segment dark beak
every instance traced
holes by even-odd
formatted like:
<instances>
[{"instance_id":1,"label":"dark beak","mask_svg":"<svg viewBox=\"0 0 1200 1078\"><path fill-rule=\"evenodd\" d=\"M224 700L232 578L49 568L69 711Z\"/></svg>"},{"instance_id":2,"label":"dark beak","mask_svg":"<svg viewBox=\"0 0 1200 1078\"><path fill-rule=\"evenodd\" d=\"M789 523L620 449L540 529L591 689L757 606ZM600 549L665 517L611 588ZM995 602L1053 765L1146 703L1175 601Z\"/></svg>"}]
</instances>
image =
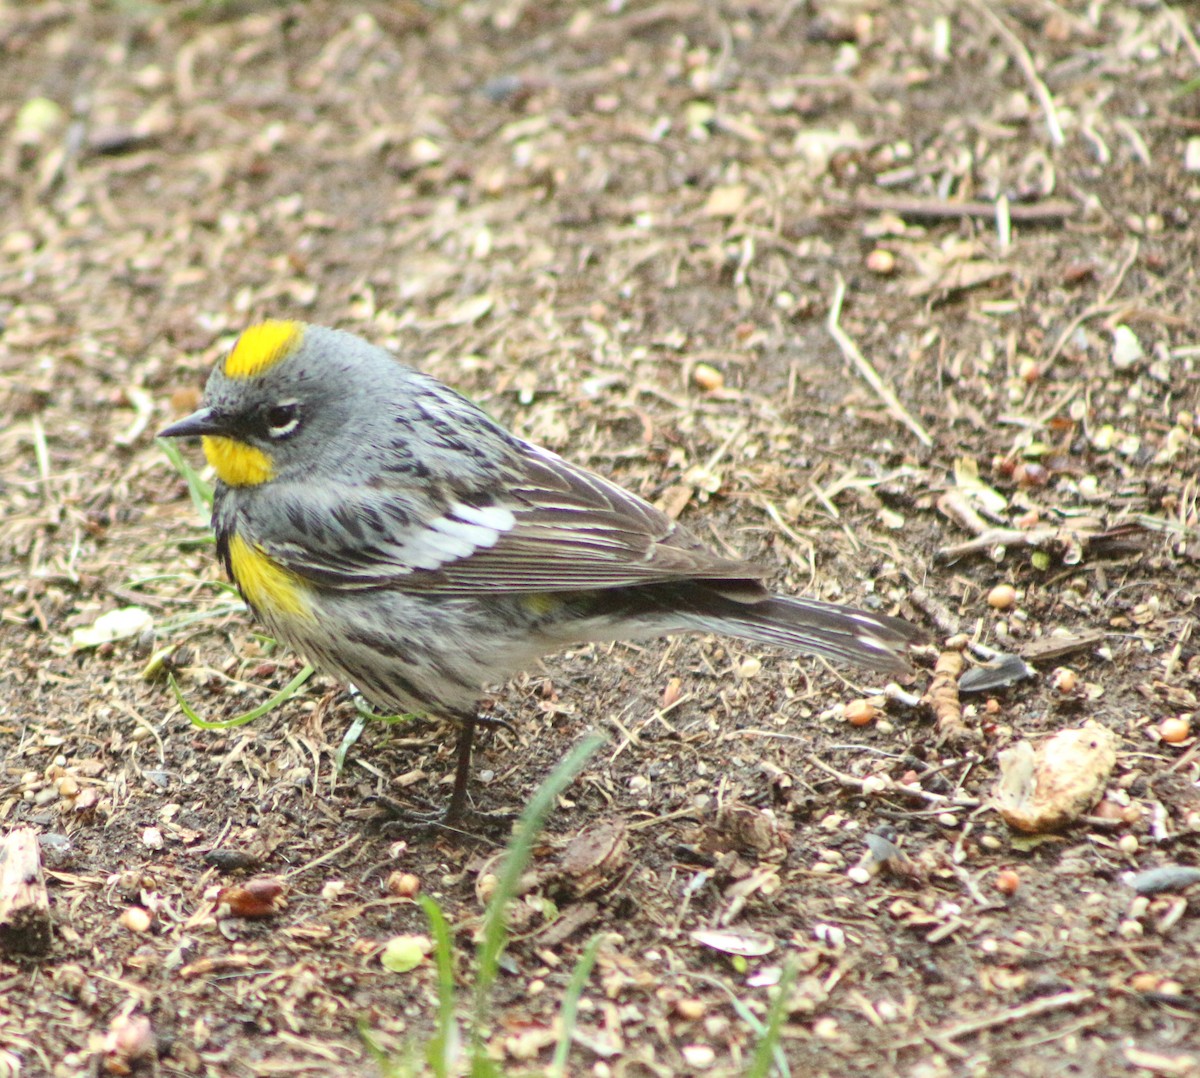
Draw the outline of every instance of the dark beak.
<instances>
[{"instance_id":1,"label":"dark beak","mask_svg":"<svg viewBox=\"0 0 1200 1078\"><path fill-rule=\"evenodd\" d=\"M227 429L222 417L209 408L201 408L190 415L170 425L158 432L157 437L164 438L189 437L204 435L217 435L225 433Z\"/></svg>"}]
</instances>

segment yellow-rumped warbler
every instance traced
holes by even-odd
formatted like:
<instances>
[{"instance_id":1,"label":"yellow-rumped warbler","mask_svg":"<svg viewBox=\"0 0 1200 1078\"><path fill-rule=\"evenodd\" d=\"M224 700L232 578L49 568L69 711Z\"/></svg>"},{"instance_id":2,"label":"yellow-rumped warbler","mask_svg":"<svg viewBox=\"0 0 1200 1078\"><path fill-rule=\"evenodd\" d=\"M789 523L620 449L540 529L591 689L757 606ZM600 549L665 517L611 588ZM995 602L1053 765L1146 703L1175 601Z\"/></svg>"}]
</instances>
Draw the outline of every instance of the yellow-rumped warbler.
<instances>
[{"instance_id":1,"label":"yellow-rumped warbler","mask_svg":"<svg viewBox=\"0 0 1200 1078\"><path fill-rule=\"evenodd\" d=\"M162 437L202 436L205 455L217 474L213 518L219 556L251 608L272 633L324 671L349 681L380 709L434 713L459 722L455 783L444 820L454 821L464 810L477 703L486 684L504 680L535 659L575 643L695 631L720 633L887 670L906 670L905 652L922 634L903 620L818 601L773 595L762 586L760 568L714 553L655 507L611 482L515 436L452 389L350 333L295 322L270 321L248 328L209 377L201 409L161 431Z\"/></svg>"}]
</instances>

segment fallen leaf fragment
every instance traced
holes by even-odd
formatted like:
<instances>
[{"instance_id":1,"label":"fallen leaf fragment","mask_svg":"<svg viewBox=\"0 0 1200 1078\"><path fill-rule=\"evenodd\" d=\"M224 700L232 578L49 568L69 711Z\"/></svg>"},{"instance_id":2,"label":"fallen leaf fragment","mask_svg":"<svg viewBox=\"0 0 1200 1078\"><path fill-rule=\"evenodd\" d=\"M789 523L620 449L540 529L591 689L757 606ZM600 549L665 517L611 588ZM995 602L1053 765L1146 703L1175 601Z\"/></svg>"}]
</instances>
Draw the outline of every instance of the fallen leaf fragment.
<instances>
[{"instance_id":1,"label":"fallen leaf fragment","mask_svg":"<svg viewBox=\"0 0 1200 1078\"><path fill-rule=\"evenodd\" d=\"M434 947L429 936L415 934L395 936L388 941L380 955L380 960L385 969L393 973L407 973L421 964Z\"/></svg>"},{"instance_id":2,"label":"fallen leaf fragment","mask_svg":"<svg viewBox=\"0 0 1200 1078\"><path fill-rule=\"evenodd\" d=\"M283 884L279 880L270 878L250 879L243 884L222 888L217 895L218 909L224 905L232 915L244 918L258 918L272 916L287 905Z\"/></svg>"},{"instance_id":3,"label":"fallen leaf fragment","mask_svg":"<svg viewBox=\"0 0 1200 1078\"><path fill-rule=\"evenodd\" d=\"M994 804L1007 823L1016 829L1028 833L1051 831L1067 826L1088 810L1101 796L1116 762L1115 737L1109 730L1090 721L1084 727L1061 731L1036 749L1026 740L1001 753L999 759L1001 774L994 797Z\"/></svg>"},{"instance_id":4,"label":"fallen leaf fragment","mask_svg":"<svg viewBox=\"0 0 1200 1078\"><path fill-rule=\"evenodd\" d=\"M149 611L135 606L128 606L103 614L90 626L80 627L72 632L72 646L81 649L94 648L106 643L137 636L153 626L153 617Z\"/></svg>"},{"instance_id":5,"label":"fallen leaf fragment","mask_svg":"<svg viewBox=\"0 0 1200 1078\"><path fill-rule=\"evenodd\" d=\"M748 957L757 957L770 953L775 947L775 940L764 933L745 930L711 929L698 929L691 933L692 938L703 945L724 953Z\"/></svg>"}]
</instances>

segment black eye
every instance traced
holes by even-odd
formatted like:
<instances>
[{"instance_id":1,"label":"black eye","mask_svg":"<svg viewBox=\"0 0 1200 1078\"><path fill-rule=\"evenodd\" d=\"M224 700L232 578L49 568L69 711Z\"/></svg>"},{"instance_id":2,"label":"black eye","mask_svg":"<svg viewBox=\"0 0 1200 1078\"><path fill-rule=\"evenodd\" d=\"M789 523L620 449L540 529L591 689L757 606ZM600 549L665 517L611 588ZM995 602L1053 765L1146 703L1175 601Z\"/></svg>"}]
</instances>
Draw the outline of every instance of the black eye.
<instances>
[{"instance_id":1,"label":"black eye","mask_svg":"<svg viewBox=\"0 0 1200 1078\"><path fill-rule=\"evenodd\" d=\"M292 433L299 424L300 413L299 406L296 402L287 402L270 407L262 414L269 434L273 438L282 438Z\"/></svg>"}]
</instances>

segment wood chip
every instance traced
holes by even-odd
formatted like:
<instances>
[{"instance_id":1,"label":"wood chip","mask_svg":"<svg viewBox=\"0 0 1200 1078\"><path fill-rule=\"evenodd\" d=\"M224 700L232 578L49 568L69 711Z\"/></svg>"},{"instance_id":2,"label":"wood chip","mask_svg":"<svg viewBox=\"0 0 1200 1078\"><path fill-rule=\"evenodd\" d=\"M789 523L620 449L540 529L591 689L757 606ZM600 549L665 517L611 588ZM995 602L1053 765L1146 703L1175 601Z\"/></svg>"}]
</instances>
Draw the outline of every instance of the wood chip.
<instances>
[{"instance_id":1,"label":"wood chip","mask_svg":"<svg viewBox=\"0 0 1200 1078\"><path fill-rule=\"evenodd\" d=\"M40 955L49 951L51 940L51 921L48 896L42 871L39 846L35 832L29 828L17 828L0 843L0 952Z\"/></svg>"}]
</instances>

